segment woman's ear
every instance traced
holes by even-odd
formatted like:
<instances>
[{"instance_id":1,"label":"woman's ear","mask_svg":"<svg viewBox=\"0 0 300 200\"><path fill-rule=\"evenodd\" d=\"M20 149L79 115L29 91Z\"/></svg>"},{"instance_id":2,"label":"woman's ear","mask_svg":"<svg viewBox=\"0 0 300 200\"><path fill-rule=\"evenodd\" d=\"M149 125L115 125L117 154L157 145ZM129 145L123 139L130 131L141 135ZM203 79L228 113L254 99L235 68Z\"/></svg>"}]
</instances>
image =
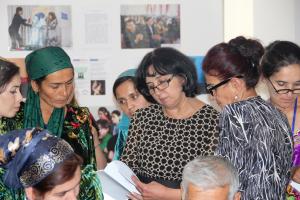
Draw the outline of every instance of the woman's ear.
<instances>
[{"instance_id":1,"label":"woman's ear","mask_svg":"<svg viewBox=\"0 0 300 200\"><path fill-rule=\"evenodd\" d=\"M39 87L35 80L31 80L31 86L34 92L37 93L39 91Z\"/></svg>"},{"instance_id":2,"label":"woman's ear","mask_svg":"<svg viewBox=\"0 0 300 200\"><path fill-rule=\"evenodd\" d=\"M28 200L34 200L34 191L32 190L35 190L31 187L27 187L29 188L25 188L25 193Z\"/></svg>"},{"instance_id":3,"label":"woman's ear","mask_svg":"<svg viewBox=\"0 0 300 200\"><path fill-rule=\"evenodd\" d=\"M179 77L180 77L180 81L183 87L186 83L187 81L187 79L186 75L182 74L180 74Z\"/></svg>"},{"instance_id":4,"label":"woman's ear","mask_svg":"<svg viewBox=\"0 0 300 200\"><path fill-rule=\"evenodd\" d=\"M239 78L233 77L230 81L230 83L234 92L236 92L238 94L243 91L244 88L247 88L244 86L246 86L244 81L243 80Z\"/></svg>"}]
</instances>

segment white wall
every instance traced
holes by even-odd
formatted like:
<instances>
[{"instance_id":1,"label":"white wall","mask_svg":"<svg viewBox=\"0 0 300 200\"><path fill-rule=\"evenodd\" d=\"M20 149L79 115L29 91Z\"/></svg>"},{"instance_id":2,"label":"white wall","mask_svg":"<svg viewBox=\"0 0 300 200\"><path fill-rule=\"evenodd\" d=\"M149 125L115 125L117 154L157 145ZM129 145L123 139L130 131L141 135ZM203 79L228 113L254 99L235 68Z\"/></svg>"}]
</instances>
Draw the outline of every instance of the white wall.
<instances>
[{"instance_id":1,"label":"white wall","mask_svg":"<svg viewBox=\"0 0 300 200\"><path fill-rule=\"evenodd\" d=\"M112 107L114 104L111 91L113 83L118 74L126 69L137 66L144 55L152 49L132 49L124 50L120 49L120 4L162 4L166 3L173 4L181 4L181 43L180 50L189 55L194 56L204 55L207 50L215 44L223 41L223 0L217 0L210 1L202 0L197 1L193 0L170 0L168 1L162 0L87 0L83 1L79 0L21 0L1 0L0 9L1 16L0 21L0 38L1 43L0 48L0 55L4 57L24 57L30 52L8 52L9 40L8 32L7 5L72 5L73 47L66 50L72 58L85 57L89 58L100 57L106 57L109 61L109 69L107 73L108 80L106 80L107 90L107 95L103 96L83 97L78 100L82 105L93 106L97 107L102 106ZM109 38L109 44L101 47L97 46L93 47L84 45L84 15L88 12L99 11L103 10L109 13L109 20L110 24L109 29L110 33Z\"/></svg>"},{"instance_id":2,"label":"white wall","mask_svg":"<svg viewBox=\"0 0 300 200\"><path fill-rule=\"evenodd\" d=\"M299 46L300 44L300 11L299 13L300 6L300 2L299 0L295 0L295 5L294 9L295 15L295 36L296 38L295 40Z\"/></svg>"},{"instance_id":3,"label":"white wall","mask_svg":"<svg viewBox=\"0 0 300 200\"><path fill-rule=\"evenodd\" d=\"M300 0L242 0L244 1L236 0L224 0L224 39L227 41L239 35L243 35L247 37L253 37L258 39L265 45L266 45L275 40L281 40L300 41L300 11L299 13L300 4Z\"/></svg>"},{"instance_id":4,"label":"white wall","mask_svg":"<svg viewBox=\"0 0 300 200\"><path fill-rule=\"evenodd\" d=\"M254 29L253 36L261 40L265 46L266 45L275 40L289 40L295 42L296 38L295 25L296 13L300 11L298 6L298 10L295 6L297 1L299 7L299 0L254 0L254 11L253 15L254 21L253 20Z\"/></svg>"},{"instance_id":5,"label":"white wall","mask_svg":"<svg viewBox=\"0 0 300 200\"><path fill-rule=\"evenodd\" d=\"M231 39L241 35L248 36L252 36L253 34L253 0L224 0L224 38L225 42L227 42Z\"/></svg>"}]
</instances>

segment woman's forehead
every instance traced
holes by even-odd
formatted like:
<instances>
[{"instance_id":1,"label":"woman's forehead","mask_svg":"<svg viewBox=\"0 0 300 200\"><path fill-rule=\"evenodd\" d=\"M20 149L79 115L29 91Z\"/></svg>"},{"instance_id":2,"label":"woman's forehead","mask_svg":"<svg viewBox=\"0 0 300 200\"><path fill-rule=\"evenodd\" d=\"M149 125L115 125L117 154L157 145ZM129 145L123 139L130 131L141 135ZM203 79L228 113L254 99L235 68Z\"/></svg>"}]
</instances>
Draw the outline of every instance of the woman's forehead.
<instances>
[{"instance_id":1,"label":"woman's forehead","mask_svg":"<svg viewBox=\"0 0 300 200\"><path fill-rule=\"evenodd\" d=\"M67 69L60 70L52 73L46 76L45 80L52 82L63 83L70 81L74 77L74 73L72 68L65 68Z\"/></svg>"}]
</instances>

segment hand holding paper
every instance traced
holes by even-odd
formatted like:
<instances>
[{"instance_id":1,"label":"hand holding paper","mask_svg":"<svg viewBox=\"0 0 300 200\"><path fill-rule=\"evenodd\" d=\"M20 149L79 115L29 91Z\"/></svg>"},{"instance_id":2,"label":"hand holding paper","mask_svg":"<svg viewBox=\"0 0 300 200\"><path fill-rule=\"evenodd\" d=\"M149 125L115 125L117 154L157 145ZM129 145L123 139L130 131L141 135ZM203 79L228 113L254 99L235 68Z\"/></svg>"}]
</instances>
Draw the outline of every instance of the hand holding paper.
<instances>
[{"instance_id":1,"label":"hand holding paper","mask_svg":"<svg viewBox=\"0 0 300 200\"><path fill-rule=\"evenodd\" d=\"M118 160L110 162L104 170L99 170L98 173L100 180L102 184L104 194L108 195L109 196L113 199L120 200L127 200L128 198L128 194L134 192L138 194L140 194L138 190L137 190L133 181L131 178L132 176L136 176L132 170L124 163Z\"/></svg>"}]
</instances>

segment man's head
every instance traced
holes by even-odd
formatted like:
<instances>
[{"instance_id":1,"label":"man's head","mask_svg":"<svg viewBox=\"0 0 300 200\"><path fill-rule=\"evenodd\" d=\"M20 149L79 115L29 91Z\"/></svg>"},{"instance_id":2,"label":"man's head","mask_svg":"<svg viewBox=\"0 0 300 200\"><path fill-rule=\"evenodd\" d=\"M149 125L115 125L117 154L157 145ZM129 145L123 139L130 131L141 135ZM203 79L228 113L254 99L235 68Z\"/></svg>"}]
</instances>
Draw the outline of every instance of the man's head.
<instances>
[{"instance_id":1,"label":"man's head","mask_svg":"<svg viewBox=\"0 0 300 200\"><path fill-rule=\"evenodd\" d=\"M215 200L240 200L240 194L238 191L239 181L237 172L230 162L224 158L216 156L203 156L195 159L187 164L184 169L183 174L183 179L181 184L182 190L182 200L202 200L206 199Z\"/></svg>"},{"instance_id":2,"label":"man's head","mask_svg":"<svg viewBox=\"0 0 300 200\"><path fill-rule=\"evenodd\" d=\"M23 14L23 10L22 7L17 7L16 10L16 14L21 15Z\"/></svg>"},{"instance_id":3,"label":"man's head","mask_svg":"<svg viewBox=\"0 0 300 200\"><path fill-rule=\"evenodd\" d=\"M126 21L126 26L125 26L127 31L133 33L136 31L136 26L134 20L130 19Z\"/></svg>"}]
</instances>

